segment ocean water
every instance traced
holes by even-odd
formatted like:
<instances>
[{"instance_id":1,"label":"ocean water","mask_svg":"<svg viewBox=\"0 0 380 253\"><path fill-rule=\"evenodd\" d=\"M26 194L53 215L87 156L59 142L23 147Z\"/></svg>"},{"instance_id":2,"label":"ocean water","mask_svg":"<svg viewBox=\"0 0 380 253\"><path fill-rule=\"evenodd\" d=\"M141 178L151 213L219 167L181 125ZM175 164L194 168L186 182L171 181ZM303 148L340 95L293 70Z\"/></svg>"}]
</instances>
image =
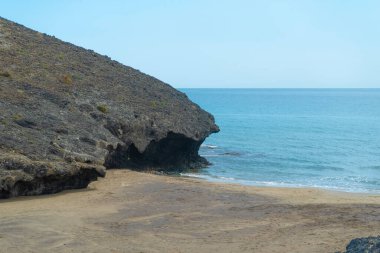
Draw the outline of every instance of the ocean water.
<instances>
[{"instance_id":1,"label":"ocean water","mask_svg":"<svg viewBox=\"0 0 380 253\"><path fill-rule=\"evenodd\" d=\"M352 192L367 192L380 193L380 89L182 89L192 100L214 115L222 131L207 138L199 153L214 164L196 174L189 175L216 181L251 185L295 187L313 187Z\"/></svg>"}]
</instances>

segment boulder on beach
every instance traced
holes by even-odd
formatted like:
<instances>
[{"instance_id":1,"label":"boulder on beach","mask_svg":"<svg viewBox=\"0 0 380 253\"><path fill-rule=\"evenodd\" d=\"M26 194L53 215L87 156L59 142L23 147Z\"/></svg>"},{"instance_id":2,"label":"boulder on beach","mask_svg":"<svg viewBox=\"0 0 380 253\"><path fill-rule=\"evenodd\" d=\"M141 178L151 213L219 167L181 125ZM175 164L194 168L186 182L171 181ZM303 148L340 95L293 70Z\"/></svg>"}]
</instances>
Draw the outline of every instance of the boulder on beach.
<instances>
[{"instance_id":1,"label":"boulder on beach","mask_svg":"<svg viewBox=\"0 0 380 253\"><path fill-rule=\"evenodd\" d=\"M351 241L346 248L346 252L344 253L380 253L380 235L376 237L358 238Z\"/></svg>"}]
</instances>

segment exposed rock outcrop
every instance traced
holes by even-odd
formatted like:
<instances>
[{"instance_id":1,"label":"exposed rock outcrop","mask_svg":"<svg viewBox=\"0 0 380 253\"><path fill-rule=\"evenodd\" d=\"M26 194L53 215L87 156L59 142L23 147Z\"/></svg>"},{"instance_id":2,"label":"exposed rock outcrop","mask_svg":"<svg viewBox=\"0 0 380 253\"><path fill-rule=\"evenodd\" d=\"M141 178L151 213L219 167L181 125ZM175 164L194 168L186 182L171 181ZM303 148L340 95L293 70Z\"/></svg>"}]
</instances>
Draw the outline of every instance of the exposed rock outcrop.
<instances>
[{"instance_id":1,"label":"exposed rock outcrop","mask_svg":"<svg viewBox=\"0 0 380 253\"><path fill-rule=\"evenodd\" d=\"M89 182L104 174L106 168L119 168L126 167L140 169L181 170L206 166L208 161L198 155L198 150L202 142L211 134L219 131L211 115L189 100L185 94L154 78L96 53L56 39L0 18L0 197L54 193L65 189L86 187Z\"/></svg>"},{"instance_id":2,"label":"exposed rock outcrop","mask_svg":"<svg viewBox=\"0 0 380 253\"><path fill-rule=\"evenodd\" d=\"M376 237L358 238L351 241L346 248L346 252L344 253L380 253L380 235Z\"/></svg>"}]
</instances>

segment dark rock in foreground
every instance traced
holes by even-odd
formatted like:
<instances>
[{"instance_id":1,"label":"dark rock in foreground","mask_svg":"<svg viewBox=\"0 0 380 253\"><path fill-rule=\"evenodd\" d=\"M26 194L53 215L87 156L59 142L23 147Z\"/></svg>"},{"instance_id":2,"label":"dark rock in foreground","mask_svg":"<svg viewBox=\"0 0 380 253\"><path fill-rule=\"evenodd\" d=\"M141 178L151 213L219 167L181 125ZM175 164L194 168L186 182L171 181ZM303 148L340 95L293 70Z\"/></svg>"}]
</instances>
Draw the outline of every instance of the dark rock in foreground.
<instances>
[{"instance_id":1,"label":"dark rock in foreground","mask_svg":"<svg viewBox=\"0 0 380 253\"><path fill-rule=\"evenodd\" d=\"M190 101L185 94L158 80L92 51L81 48L0 18L0 197L5 198L14 196L53 193L66 189L85 187L99 176L104 176L106 168L123 168L173 170L182 170L192 168L199 168L207 165L207 161L198 155L199 146L210 134L219 131L212 116Z\"/></svg>"},{"instance_id":2,"label":"dark rock in foreground","mask_svg":"<svg viewBox=\"0 0 380 253\"><path fill-rule=\"evenodd\" d=\"M350 242L346 248L346 253L380 253L380 236L376 237L372 237L362 238L355 239Z\"/></svg>"}]
</instances>

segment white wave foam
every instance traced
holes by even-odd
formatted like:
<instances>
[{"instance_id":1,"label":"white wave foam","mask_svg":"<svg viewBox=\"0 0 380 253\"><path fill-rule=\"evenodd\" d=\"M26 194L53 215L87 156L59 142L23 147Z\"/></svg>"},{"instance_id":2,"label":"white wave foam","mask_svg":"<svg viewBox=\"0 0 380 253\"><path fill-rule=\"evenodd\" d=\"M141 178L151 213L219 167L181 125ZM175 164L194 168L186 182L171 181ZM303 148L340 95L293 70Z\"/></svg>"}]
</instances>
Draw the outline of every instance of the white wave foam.
<instances>
[{"instance_id":1,"label":"white wave foam","mask_svg":"<svg viewBox=\"0 0 380 253\"><path fill-rule=\"evenodd\" d=\"M219 147L215 145L203 144L202 143L201 147L212 149L215 149Z\"/></svg>"},{"instance_id":2,"label":"white wave foam","mask_svg":"<svg viewBox=\"0 0 380 253\"><path fill-rule=\"evenodd\" d=\"M277 181L261 181L247 180L230 177L227 177L210 175L191 173L183 173L182 176L184 176L201 179L213 182L230 183L243 185L254 186L274 187L295 188L316 188L328 190L341 192L364 193L372 193L376 194L380 193L380 190L375 190L360 188L341 187L337 186L319 184L313 183L315 184L302 184L292 183Z\"/></svg>"}]
</instances>

